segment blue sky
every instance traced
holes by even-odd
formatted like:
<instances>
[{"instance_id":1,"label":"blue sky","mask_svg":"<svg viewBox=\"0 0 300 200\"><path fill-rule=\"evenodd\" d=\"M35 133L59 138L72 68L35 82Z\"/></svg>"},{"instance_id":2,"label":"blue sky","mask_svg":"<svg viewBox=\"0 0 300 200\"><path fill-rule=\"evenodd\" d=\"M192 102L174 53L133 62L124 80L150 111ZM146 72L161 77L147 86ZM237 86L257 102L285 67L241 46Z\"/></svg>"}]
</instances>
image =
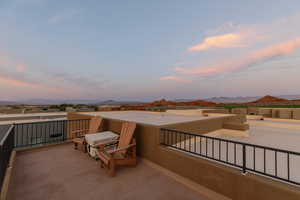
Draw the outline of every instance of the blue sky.
<instances>
[{"instance_id":1,"label":"blue sky","mask_svg":"<svg viewBox=\"0 0 300 200\"><path fill-rule=\"evenodd\" d=\"M125 1L71 0L67 1L47 0L0 0L0 84L1 100L16 100L36 98L75 99L104 99L151 100L161 98L202 98L214 96L237 96L293 94L300 94L299 86L300 60L300 28L298 24L300 17L300 1L296 0L285 1L281 0L271 1L199 1L165 0L141 1L137 0Z\"/></svg>"}]
</instances>

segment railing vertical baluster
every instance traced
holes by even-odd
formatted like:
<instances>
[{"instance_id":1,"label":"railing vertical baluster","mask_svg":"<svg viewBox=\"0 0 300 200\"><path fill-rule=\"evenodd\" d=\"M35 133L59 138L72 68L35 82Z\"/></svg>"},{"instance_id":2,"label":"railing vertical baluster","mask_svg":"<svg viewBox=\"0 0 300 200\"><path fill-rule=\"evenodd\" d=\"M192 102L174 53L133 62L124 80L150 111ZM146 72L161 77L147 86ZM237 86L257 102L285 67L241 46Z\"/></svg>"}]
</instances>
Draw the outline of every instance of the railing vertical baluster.
<instances>
[{"instance_id":1,"label":"railing vertical baluster","mask_svg":"<svg viewBox=\"0 0 300 200\"><path fill-rule=\"evenodd\" d=\"M59 128L59 121L57 121L56 124L56 130L58 136L60 133ZM63 139L59 136L57 138L58 141L61 141Z\"/></svg>"},{"instance_id":2,"label":"railing vertical baluster","mask_svg":"<svg viewBox=\"0 0 300 200\"><path fill-rule=\"evenodd\" d=\"M182 133L179 133L180 139L180 149L182 149Z\"/></svg>"},{"instance_id":3,"label":"railing vertical baluster","mask_svg":"<svg viewBox=\"0 0 300 200\"><path fill-rule=\"evenodd\" d=\"M186 139L185 134L183 134L184 138L183 136L184 143L183 144L183 148L185 151L186 147L186 143L185 141Z\"/></svg>"},{"instance_id":4,"label":"railing vertical baluster","mask_svg":"<svg viewBox=\"0 0 300 200\"><path fill-rule=\"evenodd\" d=\"M32 129L31 134L31 144L32 146L35 145L36 141L35 143L35 138L36 128L35 124L32 123L31 125Z\"/></svg>"},{"instance_id":5,"label":"railing vertical baluster","mask_svg":"<svg viewBox=\"0 0 300 200\"><path fill-rule=\"evenodd\" d=\"M287 154L287 170L288 182L290 179L290 156L288 152Z\"/></svg>"},{"instance_id":6,"label":"railing vertical baluster","mask_svg":"<svg viewBox=\"0 0 300 200\"><path fill-rule=\"evenodd\" d=\"M17 127L15 123L13 123L14 129L14 148L15 148L18 142L18 134L17 136L16 131Z\"/></svg>"},{"instance_id":7,"label":"railing vertical baluster","mask_svg":"<svg viewBox=\"0 0 300 200\"><path fill-rule=\"evenodd\" d=\"M175 139L176 134L175 136L176 133L173 133L172 135L173 141L172 142L172 146L176 146L176 137Z\"/></svg>"},{"instance_id":8,"label":"railing vertical baluster","mask_svg":"<svg viewBox=\"0 0 300 200\"><path fill-rule=\"evenodd\" d=\"M206 157L208 154L208 138L204 139L206 140Z\"/></svg>"},{"instance_id":9,"label":"railing vertical baluster","mask_svg":"<svg viewBox=\"0 0 300 200\"><path fill-rule=\"evenodd\" d=\"M169 141L169 145L172 146L172 136L170 132L171 131L168 131L168 135L169 135L168 139Z\"/></svg>"},{"instance_id":10,"label":"railing vertical baluster","mask_svg":"<svg viewBox=\"0 0 300 200\"><path fill-rule=\"evenodd\" d=\"M170 141L169 139L170 143L171 148L173 144L173 136L172 132L169 132Z\"/></svg>"},{"instance_id":11,"label":"railing vertical baluster","mask_svg":"<svg viewBox=\"0 0 300 200\"><path fill-rule=\"evenodd\" d=\"M236 143L234 143L234 163L236 166Z\"/></svg>"},{"instance_id":12,"label":"railing vertical baluster","mask_svg":"<svg viewBox=\"0 0 300 200\"><path fill-rule=\"evenodd\" d=\"M256 170L256 154L255 145L253 148L253 169Z\"/></svg>"},{"instance_id":13,"label":"railing vertical baluster","mask_svg":"<svg viewBox=\"0 0 300 200\"><path fill-rule=\"evenodd\" d=\"M277 176L277 151L275 151L275 176Z\"/></svg>"},{"instance_id":14,"label":"railing vertical baluster","mask_svg":"<svg viewBox=\"0 0 300 200\"><path fill-rule=\"evenodd\" d=\"M27 139L26 143L27 145L30 144L28 140L29 140L29 123L27 126Z\"/></svg>"},{"instance_id":15,"label":"railing vertical baluster","mask_svg":"<svg viewBox=\"0 0 300 200\"><path fill-rule=\"evenodd\" d=\"M36 144L38 144L38 132L39 134L38 128L39 128L38 124L35 124L36 132L36 137L35 141L36 139Z\"/></svg>"},{"instance_id":16,"label":"railing vertical baluster","mask_svg":"<svg viewBox=\"0 0 300 200\"><path fill-rule=\"evenodd\" d=\"M52 138L53 136L52 135L56 134L55 133L55 122L54 124L51 120L50 124L51 130L50 137L51 135L52 140L51 138L51 142L51 143L55 141L55 138Z\"/></svg>"},{"instance_id":17,"label":"railing vertical baluster","mask_svg":"<svg viewBox=\"0 0 300 200\"><path fill-rule=\"evenodd\" d=\"M46 143L50 142L50 136L51 128L50 123L47 123L48 128L47 132Z\"/></svg>"},{"instance_id":18,"label":"railing vertical baluster","mask_svg":"<svg viewBox=\"0 0 300 200\"><path fill-rule=\"evenodd\" d=\"M169 135L169 144L172 148L173 144L173 136L172 131L168 131Z\"/></svg>"},{"instance_id":19,"label":"railing vertical baluster","mask_svg":"<svg viewBox=\"0 0 300 200\"><path fill-rule=\"evenodd\" d=\"M45 143L46 137L46 132L47 128L46 130L46 124L43 124L43 132L42 139L42 143Z\"/></svg>"},{"instance_id":20,"label":"railing vertical baluster","mask_svg":"<svg viewBox=\"0 0 300 200\"><path fill-rule=\"evenodd\" d=\"M264 157L263 155L264 159L264 173L266 173L266 149L263 149L264 153Z\"/></svg>"},{"instance_id":21,"label":"railing vertical baluster","mask_svg":"<svg viewBox=\"0 0 300 200\"><path fill-rule=\"evenodd\" d=\"M177 142L176 145L177 148L180 148L180 141L181 143L180 138L180 133L177 133L176 138L177 141L175 142Z\"/></svg>"},{"instance_id":22,"label":"railing vertical baluster","mask_svg":"<svg viewBox=\"0 0 300 200\"><path fill-rule=\"evenodd\" d=\"M221 160L221 140L219 140L219 160Z\"/></svg>"},{"instance_id":23,"label":"railing vertical baluster","mask_svg":"<svg viewBox=\"0 0 300 200\"><path fill-rule=\"evenodd\" d=\"M179 137L179 132L176 132L175 135L175 147L178 148L179 148L179 142L178 135Z\"/></svg>"},{"instance_id":24,"label":"railing vertical baluster","mask_svg":"<svg viewBox=\"0 0 300 200\"><path fill-rule=\"evenodd\" d=\"M194 136L194 152L196 152L196 143L197 145L196 140L196 136Z\"/></svg>"},{"instance_id":25,"label":"railing vertical baluster","mask_svg":"<svg viewBox=\"0 0 300 200\"><path fill-rule=\"evenodd\" d=\"M32 140L34 141L31 142L33 146L34 145L36 144L36 130L37 132L36 127L35 125L32 129ZM32 123L32 125L33 125L33 124Z\"/></svg>"},{"instance_id":26,"label":"railing vertical baluster","mask_svg":"<svg viewBox=\"0 0 300 200\"><path fill-rule=\"evenodd\" d=\"M168 141L169 142L168 134L168 130L166 130L165 134L166 132L166 144L169 145Z\"/></svg>"},{"instance_id":27,"label":"railing vertical baluster","mask_svg":"<svg viewBox=\"0 0 300 200\"><path fill-rule=\"evenodd\" d=\"M65 122L63 119L61 122L61 127L62 125L61 129L62 127L63 141L67 140L66 139L65 130Z\"/></svg>"},{"instance_id":28,"label":"railing vertical baluster","mask_svg":"<svg viewBox=\"0 0 300 200\"><path fill-rule=\"evenodd\" d=\"M246 171L246 147L243 143L242 149L243 147L243 172L245 175Z\"/></svg>"},{"instance_id":29,"label":"railing vertical baluster","mask_svg":"<svg viewBox=\"0 0 300 200\"><path fill-rule=\"evenodd\" d=\"M212 139L212 156L214 159L214 139Z\"/></svg>"},{"instance_id":30,"label":"railing vertical baluster","mask_svg":"<svg viewBox=\"0 0 300 200\"><path fill-rule=\"evenodd\" d=\"M189 150L191 153L191 138L192 137L188 136L189 142Z\"/></svg>"},{"instance_id":31,"label":"railing vertical baluster","mask_svg":"<svg viewBox=\"0 0 300 200\"><path fill-rule=\"evenodd\" d=\"M202 136L200 136L200 155L202 155Z\"/></svg>"},{"instance_id":32,"label":"railing vertical baluster","mask_svg":"<svg viewBox=\"0 0 300 200\"><path fill-rule=\"evenodd\" d=\"M226 141L226 162L228 162L228 141Z\"/></svg>"}]
</instances>

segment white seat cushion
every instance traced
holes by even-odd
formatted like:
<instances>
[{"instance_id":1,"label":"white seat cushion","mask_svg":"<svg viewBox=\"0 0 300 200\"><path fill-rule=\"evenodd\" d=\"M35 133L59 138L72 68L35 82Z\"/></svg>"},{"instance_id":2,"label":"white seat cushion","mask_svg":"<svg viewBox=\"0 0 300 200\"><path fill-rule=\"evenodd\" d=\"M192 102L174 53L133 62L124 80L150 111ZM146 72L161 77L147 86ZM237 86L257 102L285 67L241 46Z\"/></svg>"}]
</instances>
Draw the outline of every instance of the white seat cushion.
<instances>
[{"instance_id":1,"label":"white seat cushion","mask_svg":"<svg viewBox=\"0 0 300 200\"><path fill-rule=\"evenodd\" d=\"M101 143L105 143L112 140L117 140L119 137L119 135L110 131L106 131L97 133L90 134L86 134L85 137L87 144L92 145L90 146L101 144Z\"/></svg>"}]
</instances>

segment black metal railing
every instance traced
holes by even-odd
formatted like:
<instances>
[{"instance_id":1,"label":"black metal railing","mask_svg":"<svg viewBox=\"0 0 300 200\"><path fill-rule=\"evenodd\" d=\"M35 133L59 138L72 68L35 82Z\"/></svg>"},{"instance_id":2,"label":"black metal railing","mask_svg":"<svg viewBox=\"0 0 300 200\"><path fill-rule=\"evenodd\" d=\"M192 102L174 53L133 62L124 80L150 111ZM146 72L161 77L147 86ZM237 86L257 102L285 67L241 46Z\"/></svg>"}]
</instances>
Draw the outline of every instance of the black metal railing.
<instances>
[{"instance_id":1,"label":"black metal railing","mask_svg":"<svg viewBox=\"0 0 300 200\"><path fill-rule=\"evenodd\" d=\"M47 121L28 123L19 123L11 125L7 125L6 127L10 127L5 129L1 128L1 132L0 145L0 189L1 189L12 151L16 148L26 148L36 146L41 146L46 144L57 143L61 143L87 133L89 128L89 119L82 119L78 120L65 120Z\"/></svg>"},{"instance_id":2,"label":"black metal railing","mask_svg":"<svg viewBox=\"0 0 300 200\"><path fill-rule=\"evenodd\" d=\"M171 129L161 128L161 135L160 144L182 151L229 165L241 169L243 173L252 172L279 180L298 185L300 185L300 175L299 171L300 167L300 153L286 150L240 142L196 134Z\"/></svg>"},{"instance_id":3,"label":"black metal railing","mask_svg":"<svg viewBox=\"0 0 300 200\"><path fill-rule=\"evenodd\" d=\"M13 125L11 125L9 129L5 132L0 142L0 191L2 187L2 186L5 176L6 170L8 166L11 154L14 148L14 130L15 130Z\"/></svg>"},{"instance_id":4,"label":"black metal railing","mask_svg":"<svg viewBox=\"0 0 300 200\"><path fill-rule=\"evenodd\" d=\"M47 121L28 123L21 123L15 124L15 147L18 148L35 146L39 146L47 144L64 142L64 141L72 139L78 136L77 134L83 134L87 132L89 127L89 119L81 119L77 120L63 120Z\"/></svg>"}]
</instances>

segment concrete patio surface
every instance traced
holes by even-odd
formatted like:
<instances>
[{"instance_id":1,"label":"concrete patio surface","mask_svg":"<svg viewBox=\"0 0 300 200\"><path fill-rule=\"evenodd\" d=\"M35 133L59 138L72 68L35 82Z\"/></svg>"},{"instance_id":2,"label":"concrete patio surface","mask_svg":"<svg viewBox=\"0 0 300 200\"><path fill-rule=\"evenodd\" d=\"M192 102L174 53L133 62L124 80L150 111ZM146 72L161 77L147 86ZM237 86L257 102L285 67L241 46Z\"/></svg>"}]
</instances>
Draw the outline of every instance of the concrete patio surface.
<instances>
[{"instance_id":1,"label":"concrete patio surface","mask_svg":"<svg viewBox=\"0 0 300 200\"><path fill-rule=\"evenodd\" d=\"M92 159L82 152L74 150L71 144L60 145L33 150L26 152L18 152L16 158L8 196L8 200L42 200L75 200L93 200L106 199L110 200L129 199L127 200L141 199L145 200L154 199L168 200L166 199L179 200L185 199L188 200L202 200L207 199L194 190L174 180L157 169L153 168L144 161L140 161L137 167L124 167L117 170L116 177L108 177L103 169L101 169L99 163Z\"/></svg>"}]
</instances>

